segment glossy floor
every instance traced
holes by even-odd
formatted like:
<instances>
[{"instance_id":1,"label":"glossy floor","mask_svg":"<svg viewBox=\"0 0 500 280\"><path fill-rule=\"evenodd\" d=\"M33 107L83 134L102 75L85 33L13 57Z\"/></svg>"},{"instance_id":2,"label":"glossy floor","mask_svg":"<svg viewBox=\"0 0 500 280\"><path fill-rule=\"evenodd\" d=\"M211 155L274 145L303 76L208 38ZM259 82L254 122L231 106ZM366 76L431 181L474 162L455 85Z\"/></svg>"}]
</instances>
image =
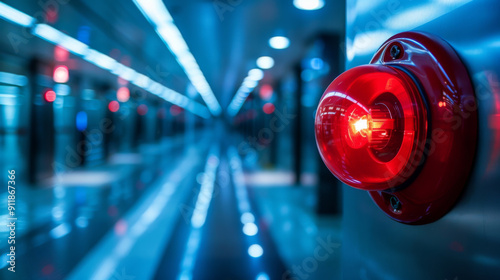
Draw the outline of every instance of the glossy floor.
<instances>
[{"instance_id":1,"label":"glossy floor","mask_svg":"<svg viewBox=\"0 0 500 280\"><path fill-rule=\"evenodd\" d=\"M141 146L137 153L115 154L108 165L64 172L40 186L18 186L18 199L19 219L17 235L16 274L17 279L284 279L332 279L339 275L340 218L333 216L317 216L314 211L316 188L290 185L286 172L265 171L257 164L242 160L234 145L228 140L222 145L214 145L207 141L200 141L186 147L184 138L166 140L156 145ZM6 264L7 248L2 247L2 266ZM1 269L0 276L6 277L7 270Z\"/></svg>"}]
</instances>

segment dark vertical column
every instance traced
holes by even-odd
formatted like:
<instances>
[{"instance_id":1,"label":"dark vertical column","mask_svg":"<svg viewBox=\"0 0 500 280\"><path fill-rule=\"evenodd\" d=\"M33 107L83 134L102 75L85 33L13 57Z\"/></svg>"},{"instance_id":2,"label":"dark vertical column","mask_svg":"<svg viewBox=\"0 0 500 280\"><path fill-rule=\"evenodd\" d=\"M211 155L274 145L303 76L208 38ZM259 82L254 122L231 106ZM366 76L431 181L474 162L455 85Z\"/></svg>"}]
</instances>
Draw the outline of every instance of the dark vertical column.
<instances>
[{"instance_id":1,"label":"dark vertical column","mask_svg":"<svg viewBox=\"0 0 500 280\"><path fill-rule=\"evenodd\" d=\"M29 79L29 85L31 98L30 99L30 103L28 107L31 112L30 116L28 136L29 141L28 154L28 180L31 184L36 183L36 157L35 155L37 151L36 143L34 140L36 137L36 120L34 99L37 92L36 76L37 72L37 60L31 60L29 64L29 71L28 75Z\"/></svg>"},{"instance_id":2,"label":"dark vertical column","mask_svg":"<svg viewBox=\"0 0 500 280\"><path fill-rule=\"evenodd\" d=\"M30 137L30 154L29 159L30 165L30 175L29 182L34 183L53 176L54 172L53 163L54 165L55 141L55 137L53 103L45 101L43 95L45 90L53 88L53 83L47 74L53 70L46 64L44 64L40 61L35 59L30 62L30 71L29 75L33 101L31 104Z\"/></svg>"},{"instance_id":3,"label":"dark vertical column","mask_svg":"<svg viewBox=\"0 0 500 280\"><path fill-rule=\"evenodd\" d=\"M296 105L295 112L296 116L294 120L294 146L293 150L294 160L294 166L295 182L298 186L301 181L301 175L302 171L301 167L302 161L302 136L303 132L302 125L302 103L301 103L303 87L301 76L302 68L299 62L294 69L294 73L296 82L296 90L295 99Z\"/></svg>"},{"instance_id":4,"label":"dark vertical column","mask_svg":"<svg viewBox=\"0 0 500 280\"><path fill-rule=\"evenodd\" d=\"M338 214L341 210L341 184L336 177L333 176L319 156L318 157L319 162L318 165L318 187L317 214ZM330 66L330 74L321 80L321 85L325 90L333 79L339 75L340 75L344 68L344 57L343 48L340 47L340 35L327 35L319 38L324 42L324 47L322 55L324 60Z\"/></svg>"},{"instance_id":5,"label":"dark vertical column","mask_svg":"<svg viewBox=\"0 0 500 280\"><path fill-rule=\"evenodd\" d=\"M278 152L278 139L280 136L280 131L276 131L275 129L276 128L271 125L271 120L276 116L275 114L271 114L267 121L268 128L270 128L273 133L273 138L271 142L270 153L270 163L275 167L277 166L278 158L279 157ZM279 82L273 86L275 111L280 109L283 105L281 97L281 83Z\"/></svg>"}]
</instances>

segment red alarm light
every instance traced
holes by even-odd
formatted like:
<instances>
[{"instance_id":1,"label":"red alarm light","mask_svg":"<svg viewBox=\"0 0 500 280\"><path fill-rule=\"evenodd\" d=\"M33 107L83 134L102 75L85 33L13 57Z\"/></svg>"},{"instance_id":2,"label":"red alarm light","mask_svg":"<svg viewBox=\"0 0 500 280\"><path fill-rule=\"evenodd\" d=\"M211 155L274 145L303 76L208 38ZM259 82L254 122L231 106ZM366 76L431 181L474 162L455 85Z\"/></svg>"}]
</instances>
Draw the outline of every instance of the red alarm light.
<instances>
[{"instance_id":1,"label":"red alarm light","mask_svg":"<svg viewBox=\"0 0 500 280\"><path fill-rule=\"evenodd\" d=\"M340 75L329 86L322 97L316 113L315 126L316 140L320 154L327 167L339 180L352 187L368 191L379 208L392 218L402 223L421 224L437 220L449 211L459 196L469 176L475 152L477 137L477 110L473 89L466 68L452 48L443 40L428 34L416 32L406 32L394 36L382 45L369 64L353 68Z\"/></svg>"},{"instance_id":2,"label":"red alarm light","mask_svg":"<svg viewBox=\"0 0 500 280\"><path fill-rule=\"evenodd\" d=\"M418 143L425 141L427 132L427 120L425 107L418 89L404 72L387 66L379 65L367 65L354 68L340 75L328 88L320 102L316 116L316 137L321 156L330 170L343 182L357 188L368 190L383 190L394 186L396 182L411 175L416 169L414 162L418 163L422 158L422 151L418 149Z\"/></svg>"}]
</instances>

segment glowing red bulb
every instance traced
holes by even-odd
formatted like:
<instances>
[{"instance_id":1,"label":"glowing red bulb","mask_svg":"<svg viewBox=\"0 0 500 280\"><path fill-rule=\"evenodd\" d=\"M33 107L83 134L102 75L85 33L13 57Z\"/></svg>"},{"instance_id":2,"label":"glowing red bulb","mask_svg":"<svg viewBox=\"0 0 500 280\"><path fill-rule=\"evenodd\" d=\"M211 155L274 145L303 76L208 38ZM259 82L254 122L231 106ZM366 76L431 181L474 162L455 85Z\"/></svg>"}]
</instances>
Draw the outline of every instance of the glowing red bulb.
<instances>
[{"instance_id":1,"label":"glowing red bulb","mask_svg":"<svg viewBox=\"0 0 500 280\"><path fill-rule=\"evenodd\" d=\"M362 118L354 123L353 126L356 131L356 132L363 133L365 133L362 131L366 131L368 128L368 121L366 116L363 116Z\"/></svg>"},{"instance_id":2,"label":"glowing red bulb","mask_svg":"<svg viewBox=\"0 0 500 280\"><path fill-rule=\"evenodd\" d=\"M416 146L426 140L426 120L425 109L418 90L406 74L395 69L384 66L369 65L354 68L342 74L331 84L323 96L317 111L315 125L317 143L321 155L325 163L332 173L342 181L354 187L369 190L383 190L397 185L414 172L421 158L421 151Z\"/></svg>"}]
</instances>

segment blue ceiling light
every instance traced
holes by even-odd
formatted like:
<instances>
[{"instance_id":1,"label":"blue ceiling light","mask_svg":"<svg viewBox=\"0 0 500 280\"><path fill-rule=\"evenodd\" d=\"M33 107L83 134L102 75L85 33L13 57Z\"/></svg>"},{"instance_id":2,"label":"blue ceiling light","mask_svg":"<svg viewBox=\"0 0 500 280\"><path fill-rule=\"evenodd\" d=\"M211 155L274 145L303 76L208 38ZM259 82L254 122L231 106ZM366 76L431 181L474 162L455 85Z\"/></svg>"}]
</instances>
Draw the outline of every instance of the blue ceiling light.
<instances>
[{"instance_id":1,"label":"blue ceiling light","mask_svg":"<svg viewBox=\"0 0 500 280\"><path fill-rule=\"evenodd\" d=\"M324 4L324 0L294 0L293 3L296 8L303 10L317 10L323 8L325 3Z\"/></svg>"},{"instance_id":2,"label":"blue ceiling light","mask_svg":"<svg viewBox=\"0 0 500 280\"><path fill-rule=\"evenodd\" d=\"M271 38L270 37L269 44L270 46L275 49L284 49L288 48L290 44L290 40L287 37L283 36L275 36Z\"/></svg>"},{"instance_id":3,"label":"blue ceiling light","mask_svg":"<svg viewBox=\"0 0 500 280\"><path fill-rule=\"evenodd\" d=\"M247 78L252 80L259 81L264 77L264 72L260 69L254 68L256 69L253 69L248 72L248 76Z\"/></svg>"},{"instance_id":4,"label":"blue ceiling light","mask_svg":"<svg viewBox=\"0 0 500 280\"><path fill-rule=\"evenodd\" d=\"M1 2L0 3L0 17L13 23L25 27L29 27L35 22L34 18L28 15Z\"/></svg>"},{"instance_id":5,"label":"blue ceiling light","mask_svg":"<svg viewBox=\"0 0 500 280\"><path fill-rule=\"evenodd\" d=\"M116 60L104 54L92 49L89 49L87 53L83 58L85 60L101 68L106 70L113 71L117 68L121 68Z\"/></svg>"},{"instance_id":6,"label":"blue ceiling light","mask_svg":"<svg viewBox=\"0 0 500 280\"><path fill-rule=\"evenodd\" d=\"M256 280L268 280L270 279L268 275L268 274L261 272L263 273L259 273L256 278Z\"/></svg>"},{"instance_id":7,"label":"blue ceiling light","mask_svg":"<svg viewBox=\"0 0 500 280\"><path fill-rule=\"evenodd\" d=\"M245 87L253 89L254 88L258 85L258 81L252 80L248 78L246 78L243 83L243 84Z\"/></svg>"},{"instance_id":8,"label":"blue ceiling light","mask_svg":"<svg viewBox=\"0 0 500 280\"><path fill-rule=\"evenodd\" d=\"M33 25L32 34L50 43L63 47L75 55L83 58L83 59L96 66L135 84L137 86L167 101L185 109L201 117L206 118L210 118L210 113L205 106L165 86L152 80L146 76L118 62L112 58L96 50L92 49L84 43L72 37L49 25L42 23L36 24L35 19L1 2L0 3L0 17L11 22L24 26L29 26ZM148 11L157 10L153 17L155 19L162 18L166 19L167 15L161 13L161 9L149 6ZM61 85L56 88L57 94L62 95L70 93ZM180 49L183 44L172 44L173 48ZM0 81L3 78L10 78L0 72ZM211 101L212 105L218 101ZM195 77L201 80L202 77Z\"/></svg>"},{"instance_id":9,"label":"blue ceiling light","mask_svg":"<svg viewBox=\"0 0 500 280\"><path fill-rule=\"evenodd\" d=\"M87 126L88 118L87 119L87 114L85 111L81 111L77 113L76 118L76 126L78 130L78 131L82 131L86 130Z\"/></svg>"},{"instance_id":10,"label":"blue ceiling light","mask_svg":"<svg viewBox=\"0 0 500 280\"><path fill-rule=\"evenodd\" d=\"M132 0L146 18L153 26L160 37L176 59L179 64L196 90L201 96L207 105L213 115L219 115L222 110L211 88L192 54L183 37L173 20L162 0Z\"/></svg>"},{"instance_id":11,"label":"blue ceiling light","mask_svg":"<svg viewBox=\"0 0 500 280\"><path fill-rule=\"evenodd\" d=\"M258 258L262 256L263 254L263 249L260 245L256 244L252 244L248 249L248 253L251 257L256 258Z\"/></svg>"},{"instance_id":12,"label":"blue ceiling light","mask_svg":"<svg viewBox=\"0 0 500 280\"><path fill-rule=\"evenodd\" d=\"M312 58L310 61L310 65L311 69L317 70L321 70L324 66L324 61L320 58Z\"/></svg>"},{"instance_id":13,"label":"blue ceiling light","mask_svg":"<svg viewBox=\"0 0 500 280\"><path fill-rule=\"evenodd\" d=\"M274 60L272 57L268 56L262 56L257 59L257 66L262 69L269 69L273 67L274 65Z\"/></svg>"},{"instance_id":14,"label":"blue ceiling light","mask_svg":"<svg viewBox=\"0 0 500 280\"><path fill-rule=\"evenodd\" d=\"M255 236L258 232L258 227L253 223L246 223L243 228L243 233L248 236Z\"/></svg>"},{"instance_id":15,"label":"blue ceiling light","mask_svg":"<svg viewBox=\"0 0 500 280\"><path fill-rule=\"evenodd\" d=\"M87 45L67 35L51 26L46 24L40 23L33 28L32 33L38 37L47 41L53 44L59 45L75 55L82 56L86 55L89 49Z\"/></svg>"},{"instance_id":16,"label":"blue ceiling light","mask_svg":"<svg viewBox=\"0 0 500 280\"><path fill-rule=\"evenodd\" d=\"M260 69L255 68L249 71L247 76L233 98L227 110L228 114L233 117L238 113L245 101L248 96L254 89L258 84L260 80L264 77L264 72ZM271 62L274 64L274 61Z\"/></svg>"}]
</instances>

